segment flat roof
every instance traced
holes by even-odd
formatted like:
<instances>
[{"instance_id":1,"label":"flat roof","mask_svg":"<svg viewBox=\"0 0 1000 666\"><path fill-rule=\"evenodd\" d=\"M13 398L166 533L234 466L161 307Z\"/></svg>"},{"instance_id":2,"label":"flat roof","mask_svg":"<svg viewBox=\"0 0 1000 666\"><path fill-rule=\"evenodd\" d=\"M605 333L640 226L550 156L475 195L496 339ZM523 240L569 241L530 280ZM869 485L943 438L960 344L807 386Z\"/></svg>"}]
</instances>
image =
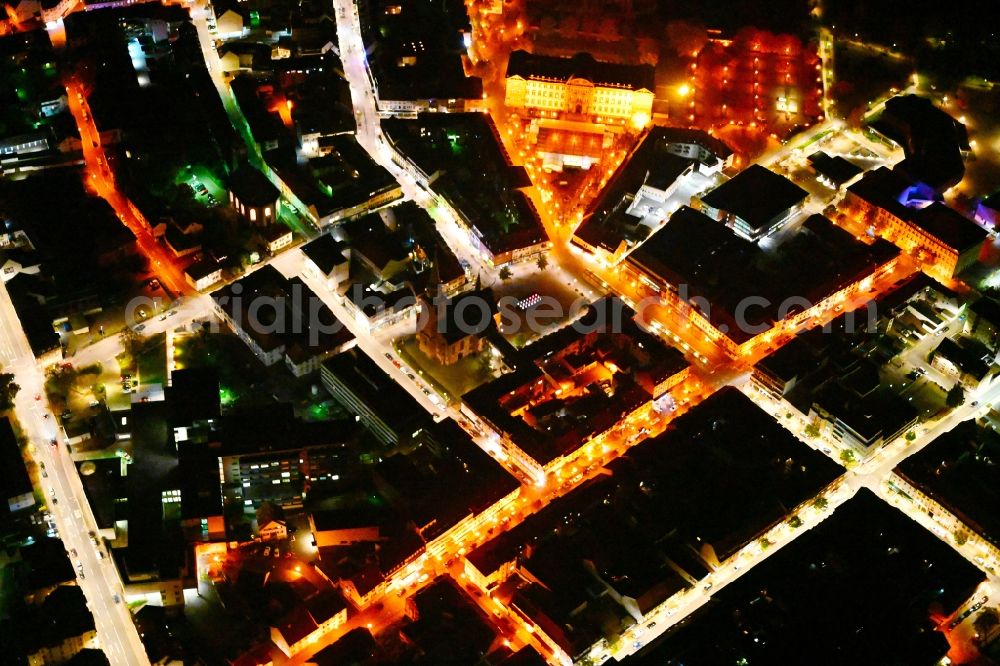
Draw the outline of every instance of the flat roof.
<instances>
[{"instance_id":1,"label":"flat roof","mask_svg":"<svg viewBox=\"0 0 1000 666\"><path fill-rule=\"evenodd\" d=\"M629 255L626 260L644 272L678 288L685 285L689 298L702 297L709 303L707 318L734 342L742 343L774 324L780 317L792 315L866 276L899 254L899 249L881 238L868 246L821 215L813 215L776 247L767 249L738 237L720 223L685 205L677 210L666 224ZM760 306L748 307L742 304L762 299ZM738 316L742 306L742 322Z\"/></svg>"},{"instance_id":2,"label":"flat roof","mask_svg":"<svg viewBox=\"0 0 1000 666\"><path fill-rule=\"evenodd\" d=\"M838 185L845 183L864 171L863 169L839 155L832 156L822 151L816 151L807 158L816 171Z\"/></svg>"},{"instance_id":3,"label":"flat roof","mask_svg":"<svg viewBox=\"0 0 1000 666\"><path fill-rule=\"evenodd\" d=\"M776 217L808 198L808 193L790 180L762 166L755 164L748 167L723 184L701 197L702 202L712 207L737 216L755 229L764 228Z\"/></svg>"},{"instance_id":4,"label":"flat roof","mask_svg":"<svg viewBox=\"0 0 1000 666\"><path fill-rule=\"evenodd\" d=\"M814 664L931 664L949 652L949 644L935 620L949 615L967 600L985 576L948 545L900 511L864 488L825 519L721 589L713 592L711 602L641 652L624 661L629 666L659 666L666 663L704 664L731 663L734 655L748 655L752 663L782 664L802 662L803 655L814 655ZM931 613L932 604L941 608Z\"/></svg>"},{"instance_id":5,"label":"flat roof","mask_svg":"<svg viewBox=\"0 0 1000 666\"><path fill-rule=\"evenodd\" d=\"M325 233L302 246L302 250L306 255L319 269L324 275L328 275L335 267L349 262L343 252L348 248L347 244L334 238L330 233Z\"/></svg>"},{"instance_id":6,"label":"flat roof","mask_svg":"<svg viewBox=\"0 0 1000 666\"><path fill-rule=\"evenodd\" d=\"M900 462L895 471L916 487L950 511L979 534L996 546L1000 547L1000 470L994 462L1000 458L1000 434L973 421L964 421L935 439L926 447Z\"/></svg>"},{"instance_id":7,"label":"flat roof","mask_svg":"<svg viewBox=\"0 0 1000 666\"><path fill-rule=\"evenodd\" d=\"M663 189L674 183L693 161L670 152L670 146L677 144L693 144L701 146L717 159L725 159L733 153L723 142L701 131L676 128L654 127L647 132L617 169L600 195L591 203L574 235L590 245L614 252L621 241L642 242L647 236L649 228L637 226L641 220L625 213L636 193L645 182Z\"/></svg>"},{"instance_id":8,"label":"flat roof","mask_svg":"<svg viewBox=\"0 0 1000 666\"><path fill-rule=\"evenodd\" d=\"M911 216L912 222L959 253L982 243L987 238L988 233L985 229L952 208L940 202L935 202L929 206L914 211Z\"/></svg>"}]
</instances>

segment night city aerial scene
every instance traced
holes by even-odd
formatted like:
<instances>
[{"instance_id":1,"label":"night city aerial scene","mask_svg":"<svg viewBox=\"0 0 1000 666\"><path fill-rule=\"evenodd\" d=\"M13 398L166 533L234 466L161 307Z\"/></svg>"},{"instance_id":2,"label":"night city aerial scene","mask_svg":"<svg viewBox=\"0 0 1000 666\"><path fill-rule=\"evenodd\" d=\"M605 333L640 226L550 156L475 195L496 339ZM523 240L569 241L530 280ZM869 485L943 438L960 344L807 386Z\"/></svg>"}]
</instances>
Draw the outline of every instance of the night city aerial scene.
<instances>
[{"instance_id":1,"label":"night city aerial scene","mask_svg":"<svg viewBox=\"0 0 1000 666\"><path fill-rule=\"evenodd\" d=\"M993 0L0 0L0 565L0 666L1000 666L1000 24Z\"/></svg>"}]
</instances>

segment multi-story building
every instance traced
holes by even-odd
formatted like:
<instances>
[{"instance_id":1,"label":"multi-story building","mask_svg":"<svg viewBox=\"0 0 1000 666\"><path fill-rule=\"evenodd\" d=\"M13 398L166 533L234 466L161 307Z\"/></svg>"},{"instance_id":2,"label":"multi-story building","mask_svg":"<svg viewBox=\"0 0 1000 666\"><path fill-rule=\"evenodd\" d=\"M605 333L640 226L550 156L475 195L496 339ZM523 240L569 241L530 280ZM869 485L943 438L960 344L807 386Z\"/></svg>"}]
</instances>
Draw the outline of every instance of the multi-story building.
<instances>
[{"instance_id":1,"label":"multi-story building","mask_svg":"<svg viewBox=\"0 0 1000 666\"><path fill-rule=\"evenodd\" d=\"M872 232L892 242L919 261L925 272L936 279L946 282L976 262L981 254L987 234L986 230L953 209L937 201L937 195L930 187L913 181L896 171L880 166L849 187L845 201L846 206L860 222L867 224Z\"/></svg>"},{"instance_id":2,"label":"multi-story building","mask_svg":"<svg viewBox=\"0 0 1000 666\"><path fill-rule=\"evenodd\" d=\"M384 371L364 354L352 348L323 362L321 368L322 383L338 402L346 409L357 416L360 422L379 440L385 444L393 444L411 435L426 416L422 407Z\"/></svg>"},{"instance_id":3,"label":"multi-story building","mask_svg":"<svg viewBox=\"0 0 1000 666\"><path fill-rule=\"evenodd\" d=\"M237 336L247 344L261 362L269 366L283 359L295 376L302 376L317 369L322 360L355 344L354 337L321 300L298 278L286 279L272 266L268 265L212 294L218 314Z\"/></svg>"},{"instance_id":4,"label":"multi-story building","mask_svg":"<svg viewBox=\"0 0 1000 666\"><path fill-rule=\"evenodd\" d=\"M799 210L809 194L788 179L761 166L754 164L742 171L734 177L700 198L700 208L703 213L725 224L741 237L754 242L768 235L782 226Z\"/></svg>"},{"instance_id":5,"label":"multi-story building","mask_svg":"<svg viewBox=\"0 0 1000 666\"><path fill-rule=\"evenodd\" d=\"M525 110L529 115L548 117L568 117L600 123L632 123L641 128L649 122L652 112L654 82L652 65L626 65L600 62L584 52L571 58L563 58L537 55L522 51L515 51L510 57L506 74L505 104L508 108Z\"/></svg>"}]
</instances>

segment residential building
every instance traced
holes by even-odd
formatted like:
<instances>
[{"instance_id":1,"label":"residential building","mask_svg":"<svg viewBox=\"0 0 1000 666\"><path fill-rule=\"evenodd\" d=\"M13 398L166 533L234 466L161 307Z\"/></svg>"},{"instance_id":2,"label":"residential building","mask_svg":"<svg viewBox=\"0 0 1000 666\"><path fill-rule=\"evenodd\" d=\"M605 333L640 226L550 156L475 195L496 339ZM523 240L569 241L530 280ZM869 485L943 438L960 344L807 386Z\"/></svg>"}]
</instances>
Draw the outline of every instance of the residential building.
<instances>
[{"instance_id":1,"label":"residential building","mask_svg":"<svg viewBox=\"0 0 1000 666\"><path fill-rule=\"evenodd\" d=\"M196 262L187 267L184 271L185 278L189 284L197 291L203 291L222 280L222 266L217 262L206 258Z\"/></svg>"},{"instance_id":2,"label":"residential building","mask_svg":"<svg viewBox=\"0 0 1000 666\"><path fill-rule=\"evenodd\" d=\"M306 256L305 269L306 274L320 280L330 291L337 291L348 280L350 272L351 249L345 242L335 239L331 233L325 233L302 246L302 251Z\"/></svg>"}]
</instances>

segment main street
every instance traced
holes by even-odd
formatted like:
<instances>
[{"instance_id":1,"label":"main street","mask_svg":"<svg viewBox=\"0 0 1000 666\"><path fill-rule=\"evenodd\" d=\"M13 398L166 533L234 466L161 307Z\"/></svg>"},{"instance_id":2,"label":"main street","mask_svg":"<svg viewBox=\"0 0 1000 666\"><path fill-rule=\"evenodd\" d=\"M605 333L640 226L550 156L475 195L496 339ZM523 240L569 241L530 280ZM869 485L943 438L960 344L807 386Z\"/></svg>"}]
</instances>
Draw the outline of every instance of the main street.
<instances>
[{"instance_id":1,"label":"main street","mask_svg":"<svg viewBox=\"0 0 1000 666\"><path fill-rule=\"evenodd\" d=\"M185 279L181 268L163 245L156 240L149 224L135 205L118 189L101 140L100 134L88 105L84 86L72 79L66 86L68 107L76 122L80 136L86 163L87 182L97 194L106 200L119 218L135 236L138 248L147 259L152 270L158 277L163 285L175 295L183 295L192 291Z\"/></svg>"},{"instance_id":2,"label":"main street","mask_svg":"<svg viewBox=\"0 0 1000 666\"><path fill-rule=\"evenodd\" d=\"M97 534L97 525L85 495L82 483L45 398L44 376L37 364L5 286L0 283L0 349L4 350L4 371L14 374L20 389L15 401L15 413L33 458L46 473L42 478L43 490L60 536L78 573L78 582L94 617L98 639L111 664L115 666L147 665L149 661L124 599L123 587L112 559L98 539L96 547L91 541L90 533Z\"/></svg>"}]
</instances>

